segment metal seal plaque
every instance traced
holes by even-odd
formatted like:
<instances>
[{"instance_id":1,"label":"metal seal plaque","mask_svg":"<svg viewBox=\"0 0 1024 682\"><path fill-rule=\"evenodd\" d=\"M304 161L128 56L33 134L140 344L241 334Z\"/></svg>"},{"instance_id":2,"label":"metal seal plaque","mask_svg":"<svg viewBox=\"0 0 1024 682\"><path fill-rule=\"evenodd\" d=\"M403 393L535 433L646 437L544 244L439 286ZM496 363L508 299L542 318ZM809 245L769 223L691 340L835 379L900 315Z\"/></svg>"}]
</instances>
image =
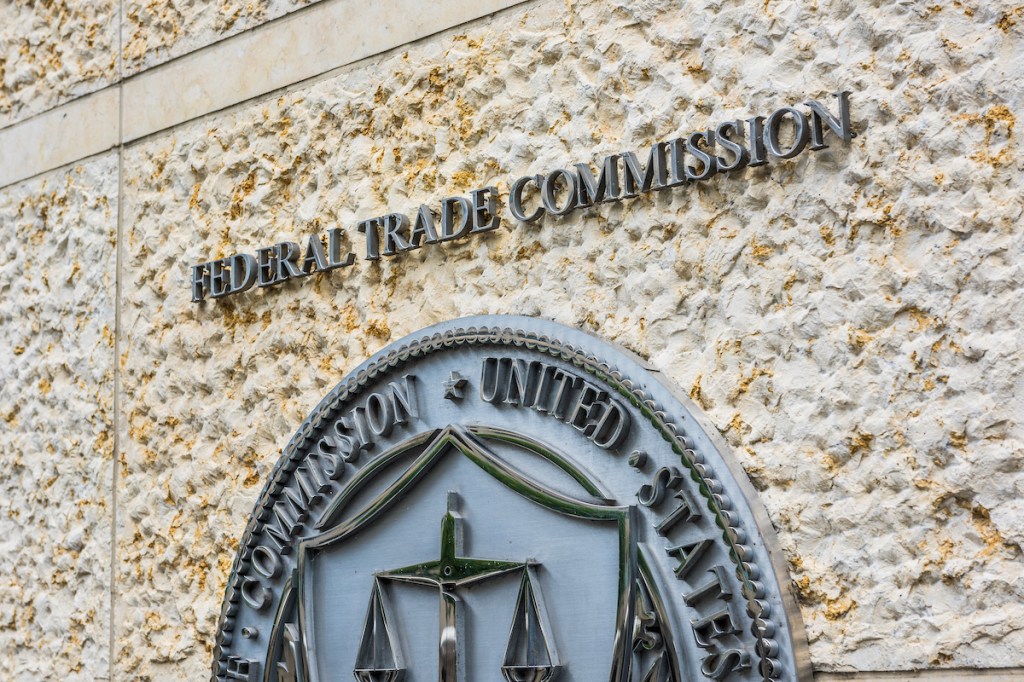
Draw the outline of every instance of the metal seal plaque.
<instances>
[{"instance_id":1,"label":"metal seal plaque","mask_svg":"<svg viewBox=\"0 0 1024 682\"><path fill-rule=\"evenodd\" d=\"M286 447L249 518L229 579L217 633L212 678L216 682L400 682L683 682L687 680L797 680L811 677L805 636L768 520L741 468L690 402L674 393L639 358L581 331L531 317L481 316L435 325L393 344L359 366L320 403Z\"/></svg>"}]
</instances>

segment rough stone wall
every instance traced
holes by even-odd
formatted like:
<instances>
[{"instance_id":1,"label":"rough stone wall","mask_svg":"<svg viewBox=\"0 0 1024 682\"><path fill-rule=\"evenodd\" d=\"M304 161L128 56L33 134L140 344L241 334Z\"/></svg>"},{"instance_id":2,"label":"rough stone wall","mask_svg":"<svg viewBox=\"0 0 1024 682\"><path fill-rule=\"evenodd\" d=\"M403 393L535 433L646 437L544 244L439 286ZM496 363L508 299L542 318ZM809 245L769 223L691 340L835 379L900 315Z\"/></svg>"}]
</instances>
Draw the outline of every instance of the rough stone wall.
<instances>
[{"instance_id":1,"label":"rough stone wall","mask_svg":"<svg viewBox=\"0 0 1024 682\"><path fill-rule=\"evenodd\" d=\"M129 76L284 15L316 0L240 0L165 2L149 0L51 0L28 2L5 0L0 3L0 127L11 124L117 82L119 41L123 38L124 74ZM123 36L117 35L123 19Z\"/></svg>"},{"instance_id":2,"label":"rough stone wall","mask_svg":"<svg viewBox=\"0 0 1024 682\"><path fill-rule=\"evenodd\" d=\"M0 593L1 672L16 679L100 677L105 669L106 585L115 579L114 680L203 680L232 553L277 452L320 398L360 361L392 340L433 322L474 313L529 313L584 327L642 354L696 400L725 435L762 495L788 558L818 670L1024 666L1024 536L1024 362L1019 321L1024 314L1020 139L1022 10L1008 2L933 4L879 2L705 1L540 0L372 60L276 99L255 102L145 140L125 150L119 436L115 576L105 575L112 510L104 493L111 454L112 336L113 221L98 199L116 195L116 165L109 157L0 191L4 264L53 252L53 264L25 279L8 264L1 271L0 416L16 423L2 432L10 492L0 509L8 584ZM734 117L748 117L844 88L853 91L855 141L713 180L526 226L510 224L487 236L198 306L189 302L187 265L339 225L355 240L355 221L496 183L505 195L509 179L629 150ZM136 68L191 45L181 35L236 30L215 11L194 6L170 29L158 10L130 4L148 33L125 43ZM17 208L51 194L74 198L56 225L57 208ZM27 231L46 223L45 239L34 245ZM55 431L45 428L54 414L71 415Z\"/></svg>"},{"instance_id":3,"label":"rough stone wall","mask_svg":"<svg viewBox=\"0 0 1024 682\"><path fill-rule=\"evenodd\" d=\"M934 7L887 3L696 3L684 13L672 2L535 3L369 63L293 93L188 126L128 150L124 384L125 450L120 477L118 671L129 678L194 679L204 671L232 549L279 448L317 401L355 364L393 339L433 322L470 313L531 313L592 330L646 356L706 408L760 489L790 562L818 670L1024 665L1024 570L1021 560L1024 365L1018 320L1024 315L1018 113L1021 109L1018 13L1001 5ZM855 142L619 205L605 205L536 226L511 225L486 239L425 250L409 256L199 306L188 301L186 265L338 225L355 237L355 221L493 183L649 144L735 116L754 115L843 88L854 90Z\"/></svg>"},{"instance_id":4,"label":"rough stone wall","mask_svg":"<svg viewBox=\"0 0 1024 682\"><path fill-rule=\"evenodd\" d=\"M178 2L163 2L155 0L124 0L125 21L124 28L124 57L126 74L133 74L287 14L317 0L219 0L213 3L202 0L185 0Z\"/></svg>"},{"instance_id":5,"label":"rough stone wall","mask_svg":"<svg viewBox=\"0 0 1024 682\"><path fill-rule=\"evenodd\" d=\"M0 127L28 117L110 84L117 78L117 53L118 3L114 0L55 0L35 2L4 0L0 5Z\"/></svg>"},{"instance_id":6,"label":"rough stone wall","mask_svg":"<svg viewBox=\"0 0 1024 682\"><path fill-rule=\"evenodd\" d=\"M115 247L117 195L116 154L111 154L0 191L0 435L0 618L0 678L13 681L68 680L87 682L108 677L114 412Z\"/></svg>"}]
</instances>

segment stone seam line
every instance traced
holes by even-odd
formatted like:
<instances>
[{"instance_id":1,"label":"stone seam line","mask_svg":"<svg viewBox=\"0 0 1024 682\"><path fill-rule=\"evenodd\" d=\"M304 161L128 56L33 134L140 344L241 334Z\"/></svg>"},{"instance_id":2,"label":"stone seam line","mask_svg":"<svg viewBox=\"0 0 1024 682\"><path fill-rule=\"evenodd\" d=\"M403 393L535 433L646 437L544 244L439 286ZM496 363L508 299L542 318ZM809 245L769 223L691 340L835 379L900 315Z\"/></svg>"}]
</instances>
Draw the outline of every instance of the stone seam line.
<instances>
[{"instance_id":1,"label":"stone seam line","mask_svg":"<svg viewBox=\"0 0 1024 682\"><path fill-rule=\"evenodd\" d=\"M121 386L122 382L120 363L122 332L123 240L124 154L123 136L124 102L121 86L124 70L123 46L124 30L124 0L118 0L118 37L117 41L118 113L117 136L119 143L117 149L117 186L115 246L115 293L113 365L114 382L113 451L111 466L111 557L109 607L109 641L107 671L107 679L113 679L117 629L115 616L118 563L117 540L118 506L118 472L121 450Z\"/></svg>"},{"instance_id":2,"label":"stone seam line","mask_svg":"<svg viewBox=\"0 0 1024 682\"><path fill-rule=\"evenodd\" d=\"M322 0L125 78L120 59L116 83L0 129L0 188L91 156L284 89L297 87L356 63L498 13L528 0L444 0L426 18L414 11L419 0L390 0L366 7L350 0ZM341 34L345 27L373 27L347 36Z\"/></svg>"}]
</instances>

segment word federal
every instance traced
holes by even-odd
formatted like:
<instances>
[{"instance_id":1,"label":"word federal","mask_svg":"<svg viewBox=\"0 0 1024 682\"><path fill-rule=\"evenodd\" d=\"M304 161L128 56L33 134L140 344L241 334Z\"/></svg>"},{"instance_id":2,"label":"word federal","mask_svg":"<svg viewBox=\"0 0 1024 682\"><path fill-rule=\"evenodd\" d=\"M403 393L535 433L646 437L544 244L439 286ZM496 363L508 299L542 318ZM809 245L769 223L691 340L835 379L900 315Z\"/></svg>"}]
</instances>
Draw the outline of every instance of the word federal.
<instances>
[{"instance_id":1,"label":"word federal","mask_svg":"<svg viewBox=\"0 0 1024 682\"><path fill-rule=\"evenodd\" d=\"M268 247L256 249L255 255L243 253L192 266L191 288L193 301L201 301L207 296L215 299L249 290L255 285L265 287L292 279L308 276L316 272L325 272L353 265L355 254L341 255L341 229L334 228L327 231L328 243L326 250L319 235L311 235L303 251L296 242L287 241Z\"/></svg>"},{"instance_id":2,"label":"word federal","mask_svg":"<svg viewBox=\"0 0 1024 682\"><path fill-rule=\"evenodd\" d=\"M834 114L823 104L813 100L805 102L806 111L787 105L767 115L722 122L712 127L653 144L644 158L631 150L604 157L596 174L589 162L575 163L571 169L564 168L520 177L509 183L508 211L512 219L521 223L535 223L547 215L558 217L598 204L634 198L643 193L665 190L710 180L716 175L769 164L770 159L792 159L807 149L817 151L827 148L826 136L829 132L848 144L855 136L850 119L850 91L836 93L838 109ZM453 240L491 232L500 228L498 188L489 185L462 196L445 197L437 205L421 204L412 215L396 212L359 221L355 230L363 236L365 260L376 261ZM353 252L342 253L342 229L328 229L326 247L320 235L310 235L304 249L292 241L257 249L254 255L243 253L191 266L192 302L218 298L311 275L352 266L357 258Z\"/></svg>"}]
</instances>

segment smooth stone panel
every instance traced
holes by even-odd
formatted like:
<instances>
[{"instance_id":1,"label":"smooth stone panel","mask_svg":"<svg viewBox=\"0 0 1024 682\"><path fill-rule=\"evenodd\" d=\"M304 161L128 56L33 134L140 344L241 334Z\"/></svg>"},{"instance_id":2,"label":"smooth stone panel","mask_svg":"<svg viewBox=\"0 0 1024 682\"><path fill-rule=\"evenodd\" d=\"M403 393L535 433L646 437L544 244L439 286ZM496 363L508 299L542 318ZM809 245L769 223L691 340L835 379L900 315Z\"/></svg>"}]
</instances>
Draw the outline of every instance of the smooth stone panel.
<instances>
[{"instance_id":1,"label":"smooth stone panel","mask_svg":"<svg viewBox=\"0 0 1024 682\"><path fill-rule=\"evenodd\" d=\"M369 3L347 0L329 0L275 22L211 46L125 81L124 141L129 142L163 129L388 50L516 4L523 0L437 0L424 12L422 0L385 0Z\"/></svg>"},{"instance_id":2,"label":"smooth stone panel","mask_svg":"<svg viewBox=\"0 0 1024 682\"><path fill-rule=\"evenodd\" d=\"M108 150L118 145L118 113L120 88L110 87L52 110L47 111L26 121L0 130L0 147L3 151L3 161L0 165L0 187L10 184Z\"/></svg>"},{"instance_id":3,"label":"smooth stone panel","mask_svg":"<svg viewBox=\"0 0 1024 682\"><path fill-rule=\"evenodd\" d=\"M126 75L132 75L193 51L274 20L318 0L224 0L220 2L204 2L156 3L139 0L125 0L123 21L124 39L123 56Z\"/></svg>"},{"instance_id":4,"label":"smooth stone panel","mask_svg":"<svg viewBox=\"0 0 1024 682\"><path fill-rule=\"evenodd\" d=\"M115 248L117 197L117 157L112 154L0 190L0 472L0 653L0 679L90 682L109 677L109 628L114 417Z\"/></svg>"}]
</instances>

